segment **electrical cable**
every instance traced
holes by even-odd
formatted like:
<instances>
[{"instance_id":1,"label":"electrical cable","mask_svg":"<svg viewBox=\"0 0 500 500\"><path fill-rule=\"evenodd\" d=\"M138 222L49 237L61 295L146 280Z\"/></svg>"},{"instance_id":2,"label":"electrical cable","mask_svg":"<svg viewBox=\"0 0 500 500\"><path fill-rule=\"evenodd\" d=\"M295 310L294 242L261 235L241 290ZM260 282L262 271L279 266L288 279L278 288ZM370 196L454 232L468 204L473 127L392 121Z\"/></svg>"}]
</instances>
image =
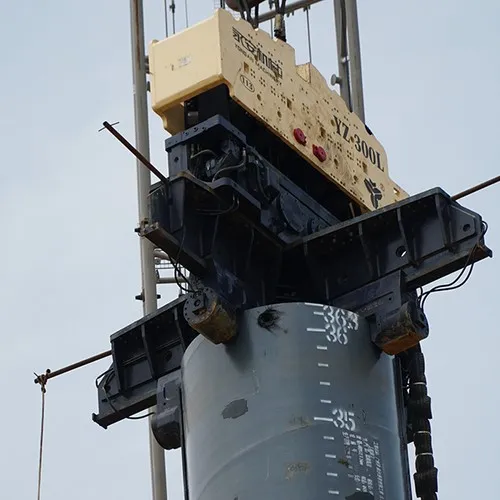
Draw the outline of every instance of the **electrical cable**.
<instances>
[{"instance_id":1,"label":"electrical cable","mask_svg":"<svg viewBox=\"0 0 500 500\"><path fill-rule=\"evenodd\" d=\"M207 149L203 149L205 150L200 150L200 151L190 156L190 160L192 160L200 156L209 154L214 157L218 156L216 154L213 150Z\"/></svg>"},{"instance_id":2,"label":"electrical cable","mask_svg":"<svg viewBox=\"0 0 500 500\"><path fill-rule=\"evenodd\" d=\"M172 28L173 34L176 34L175 17L175 13L176 7L175 0L171 0L171 2L169 8L172 12Z\"/></svg>"},{"instance_id":3,"label":"electrical cable","mask_svg":"<svg viewBox=\"0 0 500 500\"><path fill-rule=\"evenodd\" d=\"M164 10L165 28L166 38L170 37L169 36L168 21L168 9L167 0L164 0Z\"/></svg>"},{"instance_id":4,"label":"electrical cable","mask_svg":"<svg viewBox=\"0 0 500 500\"><path fill-rule=\"evenodd\" d=\"M437 500L438 482L438 470L435 466L433 454L432 440L430 420L432 420L431 399L428 395L425 371L425 359L419 343L417 346L407 351L406 355L409 389L407 396L408 419L411 426L411 433L415 448L415 465L416 471L414 475L415 488L417 497L423 500Z\"/></svg>"},{"instance_id":5,"label":"electrical cable","mask_svg":"<svg viewBox=\"0 0 500 500\"><path fill-rule=\"evenodd\" d=\"M201 213L203 215L211 216L215 216L226 215L235 212L239 207L239 199L236 198L233 193L232 204L228 207L229 208L216 210L217 209L197 209L197 212Z\"/></svg>"},{"instance_id":6,"label":"electrical cable","mask_svg":"<svg viewBox=\"0 0 500 500\"><path fill-rule=\"evenodd\" d=\"M188 0L185 0L184 5L185 3L185 23L187 29L189 26L188 8Z\"/></svg>"},{"instance_id":7,"label":"electrical cable","mask_svg":"<svg viewBox=\"0 0 500 500\"><path fill-rule=\"evenodd\" d=\"M213 183L220 175L230 171L233 171L242 169L246 167L247 159L247 154L245 149L243 149L242 152L242 160L239 164L222 168L215 173L212 179Z\"/></svg>"},{"instance_id":8,"label":"electrical cable","mask_svg":"<svg viewBox=\"0 0 500 500\"><path fill-rule=\"evenodd\" d=\"M481 241L484 237L488 229L488 224L484 221L482 221L482 230L479 235L477 241L469 254L464 266L457 277L452 281L448 283L435 286L429 290L421 293L418 298L419 307L424 311L424 306L429 296L433 293L454 290L464 286L470 278L475 264L474 262L471 263L475 253L478 248ZM460 280L470 264L470 267L463 281L459 283Z\"/></svg>"},{"instance_id":9,"label":"electrical cable","mask_svg":"<svg viewBox=\"0 0 500 500\"><path fill-rule=\"evenodd\" d=\"M189 294L190 290L194 291L198 288L193 285L193 284L188 277L183 274L178 263L181 254L183 249L186 231L185 233L185 225L183 228L183 234L179 249L177 256L175 260L171 258L170 261L174 268L174 278L179 289L184 292ZM178 280L178 276L182 277L191 289L185 288Z\"/></svg>"}]
</instances>

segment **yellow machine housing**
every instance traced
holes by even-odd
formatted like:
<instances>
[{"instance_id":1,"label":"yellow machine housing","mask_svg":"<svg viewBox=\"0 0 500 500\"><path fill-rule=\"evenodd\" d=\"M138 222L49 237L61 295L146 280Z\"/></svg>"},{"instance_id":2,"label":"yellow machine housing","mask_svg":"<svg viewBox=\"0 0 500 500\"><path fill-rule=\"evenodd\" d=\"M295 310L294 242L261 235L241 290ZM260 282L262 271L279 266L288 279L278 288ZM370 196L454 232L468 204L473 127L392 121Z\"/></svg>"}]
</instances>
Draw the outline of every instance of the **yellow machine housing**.
<instances>
[{"instance_id":1,"label":"yellow machine housing","mask_svg":"<svg viewBox=\"0 0 500 500\"><path fill-rule=\"evenodd\" d=\"M365 211L385 206L408 197L407 193L389 178L386 153L382 146L359 118L349 110L341 97L330 89L325 79L312 64L296 65L294 49L289 44L273 38L265 31L253 28L247 21L235 19L231 13L219 8L212 17L162 41L153 41L149 48L149 65L153 110L162 118L164 127L172 135L184 130L184 102L221 84L226 85L233 100L303 157L329 180L333 182ZM367 183L380 190L380 198L375 206Z\"/></svg>"}]
</instances>

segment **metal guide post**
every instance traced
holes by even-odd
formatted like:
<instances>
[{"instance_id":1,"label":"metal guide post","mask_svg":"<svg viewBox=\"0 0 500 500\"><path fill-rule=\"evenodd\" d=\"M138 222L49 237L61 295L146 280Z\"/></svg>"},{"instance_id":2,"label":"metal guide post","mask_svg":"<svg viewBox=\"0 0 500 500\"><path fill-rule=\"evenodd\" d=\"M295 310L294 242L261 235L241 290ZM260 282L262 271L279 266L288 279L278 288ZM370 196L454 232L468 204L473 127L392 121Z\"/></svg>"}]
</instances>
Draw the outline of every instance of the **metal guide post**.
<instances>
[{"instance_id":1,"label":"metal guide post","mask_svg":"<svg viewBox=\"0 0 500 500\"><path fill-rule=\"evenodd\" d=\"M341 96L343 98L350 110L354 112L365 123L365 117L362 79L360 45L359 29L356 0L334 0L334 12L336 31L338 62L339 73L338 78L332 77L332 85L339 84Z\"/></svg>"},{"instance_id":2,"label":"metal guide post","mask_svg":"<svg viewBox=\"0 0 500 500\"><path fill-rule=\"evenodd\" d=\"M136 147L143 156L149 159L149 142L147 90L144 31L143 6L142 0L130 0L131 26L131 37L135 128ZM150 185L150 171L137 159L138 202L139 222L141 231L140 240L143 308L145 316L157 309L156 281L153 250L153 244L142 236L142 230L147 222L148 214L148 196ZM164 451L158 444L153 435L149 424L149 438L153 500L167 500L165 458Z\"/></svg>"},{"instance_id":3,"label":"metal guide post","mask_svg":"<svg viewBox=\"0 0 500 500\"><path fill-rule=\"evenodd\" d=\"M340 87L340 93L349 108L351 108L351 103L348 60L347 37L345 13L345 5L344 0L334 0L334 11L337 46L338 72L339 70L338 80L332 78L332 84L338 83Z\"/></svg>"},{"instance_id":4,"label":"metal guide post","mask_svg":"<svg viewBox=\"0 0 500 500\"><path fill-rule=\"evenodd\" d=\"M362 75L361 64L360 41L357 8L357 4L356 0L349 0L345 2L346 14L346 24L348 37L349 71L351 91L351 101L352 111L357 114L360 119L365 123L364 100L363 96Z\"/></svg>"}]
</instances>

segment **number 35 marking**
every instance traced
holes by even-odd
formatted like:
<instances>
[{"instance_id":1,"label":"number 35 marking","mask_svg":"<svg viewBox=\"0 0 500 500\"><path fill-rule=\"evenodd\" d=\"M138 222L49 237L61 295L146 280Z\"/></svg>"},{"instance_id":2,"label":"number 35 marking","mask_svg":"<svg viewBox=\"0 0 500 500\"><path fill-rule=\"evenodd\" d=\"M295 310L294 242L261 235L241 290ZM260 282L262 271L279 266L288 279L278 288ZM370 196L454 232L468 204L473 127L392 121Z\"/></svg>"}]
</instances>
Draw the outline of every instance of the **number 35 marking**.
<instances>
[{"instance_id":1,"label":"number 35 marking","mask_svg":"<svg viewBox=\"0 0 500 500\"><path fill-rule=\"evenodd\" d=\"M345 429L349 431L354 431L356 428L354 417L354 413L346 410L336 408L332 410L332 414L335 418L333 422L336 427L340 429Z\"/></svg>"}]
</instances>

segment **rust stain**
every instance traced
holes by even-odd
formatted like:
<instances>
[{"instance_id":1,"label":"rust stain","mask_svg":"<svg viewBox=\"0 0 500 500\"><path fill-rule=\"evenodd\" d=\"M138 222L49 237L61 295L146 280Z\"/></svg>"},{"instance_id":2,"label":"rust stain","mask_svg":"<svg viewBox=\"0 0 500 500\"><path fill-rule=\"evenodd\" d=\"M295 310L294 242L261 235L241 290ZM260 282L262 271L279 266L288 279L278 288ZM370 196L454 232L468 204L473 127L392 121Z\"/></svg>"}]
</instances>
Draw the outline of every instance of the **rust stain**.
<instances>
[{"instance_id":1,"label":"rust stain","mask_svg":"<svg viewBox=\"0 0 500 500\"><path fill-rule=\"evenodd\" d=\"M288 422L294 427L298 428L302 428L309 427L310 426L312 422L308 419L304 417L300 416L301 417L294 417Z\"/></svg>"}]
</instances>

